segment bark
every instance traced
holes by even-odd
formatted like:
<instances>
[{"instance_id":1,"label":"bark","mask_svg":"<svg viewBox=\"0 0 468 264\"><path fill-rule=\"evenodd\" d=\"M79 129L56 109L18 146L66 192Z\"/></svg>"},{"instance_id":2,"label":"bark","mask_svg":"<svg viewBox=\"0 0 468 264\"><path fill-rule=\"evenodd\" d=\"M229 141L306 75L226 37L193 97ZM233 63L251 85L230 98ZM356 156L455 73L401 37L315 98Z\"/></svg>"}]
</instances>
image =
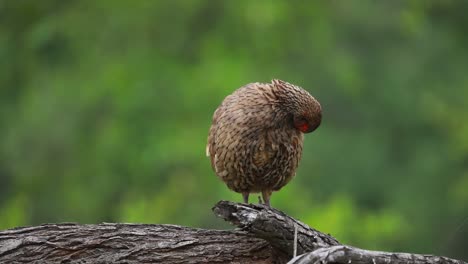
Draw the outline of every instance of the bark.
<instances>
[{"instance_id":1,"label":"bark","mask_svg":"<svg viewBox=\"0 0 468 264\"><path fill-rule=\"evenodd\" d=\"M292 258L293 255L294 231L297 226L297 252L301 255L291 260L288 264L296 264L341 263L345 264L354 263L368 263L372 264L389 263L452 263L467 264L466 262L445 257L417 254L373 251L365 250L341 244L334 238L329 235L316 230L288 216L282 212L275 209L271 209L261 205L248 205L229 202L225 201L220 201L213 209L215 214L248 232L253 234L270 242L272 245Z\"/></svg>"},{"instance_id":2,"label":"bark","mask_svg":"<svg viewBox=\"0 0 468 264\"><path fill-rule=\"evenodd\" d=\"M172 225L122 224L114 224L106 223L97 225L61 224L48 224L32 227L21 227L0 232L0 263L175 263L287 263L329 263L455 263L468 264L462 261L427 255L370 251L343 245L329 235L316 230L288 216L282 212L262 205L243 204L221 201L213 209L216 215L239 227L240 228L232 231L197 229ZM304 255L292 259L295 239L294 233L297 229L297 252Z\"/></svg>"},{"instance_id":3,"label":"bark","mask_svg":"<svg viewBox=\"0 0 468 264\"><path fill-rule=\"evenodd\" d=\"M280 211L273 208L269 208L263 205L242 204L225 201L220 201L213 209L214 213L218 216L252 234L257 237L262 238L268 241L279 250L292 257L293 253L294 235L295 228L297 227L297 253L301 254L312 251L319 248L328 247L341 244L336 239L329 235L318 231L297 220L294 219Z\"/></svg>"},{"instance_id":4,"label":"bark","mask_svg":"<svg viewBox=\"0 0 468 264\"><path fill-rule=\"evenodd\" d=\"M413 254L405 253L395 253L376 251L365 250L348 246L339 245L341 246L334 246L326 248L321 248L309 253L304 254L293 259L287 264L301 264L324 263L346 263L363 264L367 263L378 264L386 264L390 263L401 264L413 263L416 264L455 263L464 263L463 261L442 257L430 255Z\"/></svg>"},{"instance_id":5,"label":"bark","mask_svg":"<svg viewBox=\"0 0 468 264\"><path fill-rule=\"evenodd\" d=\"M264 240L250 236L246 232L196 229L171 225L125 224L106 224L95 225L61 224L51 224L0 231L0 263L170 263L285 263L289 259L279 253Z\"/></svg>"}]
</instances>

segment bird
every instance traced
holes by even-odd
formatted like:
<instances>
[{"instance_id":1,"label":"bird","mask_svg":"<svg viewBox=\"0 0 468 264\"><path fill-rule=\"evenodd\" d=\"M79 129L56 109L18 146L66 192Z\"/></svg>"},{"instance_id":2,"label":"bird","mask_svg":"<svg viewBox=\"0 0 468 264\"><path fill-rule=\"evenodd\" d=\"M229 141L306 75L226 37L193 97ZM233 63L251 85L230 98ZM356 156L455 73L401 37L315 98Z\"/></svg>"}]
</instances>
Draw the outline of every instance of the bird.
<instances>
[{"instance_id":1,"label":"bird","mask_svg":"<svg viewBox=\"0 0 468 264\"><path fill-rule=\"evenodd\" d=\"M206 154L216 175L226 184L229 189L242 194L244 203L248 203L250 193L262 193L263 203L259 197L260 202L270 207L270 198L274 190L278 191L283 187L295 176L296 170L302 157L304 134L312 132L320 126L322 117L322 109L320 103L307 91L301 87L278 79L274 79L269 83L249 83L239 88L225 98L214 113L207 141Z\"/></svg>"}]
</instances>

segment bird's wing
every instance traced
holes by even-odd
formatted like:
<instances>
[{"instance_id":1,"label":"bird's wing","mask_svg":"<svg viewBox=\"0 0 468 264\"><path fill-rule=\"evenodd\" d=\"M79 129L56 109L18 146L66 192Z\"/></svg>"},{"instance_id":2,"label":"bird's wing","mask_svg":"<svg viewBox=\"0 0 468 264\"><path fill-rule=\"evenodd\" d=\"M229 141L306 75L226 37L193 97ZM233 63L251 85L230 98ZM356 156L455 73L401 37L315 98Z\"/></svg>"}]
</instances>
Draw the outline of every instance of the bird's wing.
<instances>
[{"instance_id":1,"label":"bird's wing","mask_svg":"<svg viewBox=\"0 0 468 264\"><path fill-rule=\"evenodd\" d=\"M265 139L259 141L259 143L255 148L252 159L253 164L258 168L262 169L271 164L274 159L276 155L278 150L277 145Z\"/></svg>"},{"instance_id":2,"label":"bird's wing","mask_svg":"<svg viewBox=\"0 0 468 264\"><path fill-rule=\"evenodd\" d=\"M220 110L222 106L219 106L214 113L213 118L208 137L207 141L206 150L206 156L211 158L210 159L213 170L215 170L215 164L214 160L215 156L214 150L215 138L216 131L218 128L218 120L221 113L221 110Z\"/></svg>"}]
</instances>

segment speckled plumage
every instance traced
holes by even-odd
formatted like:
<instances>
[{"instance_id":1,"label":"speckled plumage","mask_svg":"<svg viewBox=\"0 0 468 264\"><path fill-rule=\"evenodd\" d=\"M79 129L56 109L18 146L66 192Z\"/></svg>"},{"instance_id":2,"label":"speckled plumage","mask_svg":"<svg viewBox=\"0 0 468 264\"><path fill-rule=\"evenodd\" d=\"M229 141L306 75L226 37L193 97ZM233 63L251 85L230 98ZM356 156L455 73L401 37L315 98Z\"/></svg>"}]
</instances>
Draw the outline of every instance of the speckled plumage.
<instances>
[{"instance_id":1,"label":"speckled plumage","mask_svg":"<svg viewBox=\"0 0 468 264\"><path fill-rule=\"evenodd\" d=\"M238 89L233 93L225 98L214 114L212 124L209 133L206 153L210 158L212 166L217 176L223 180L230 189L243 194L244 201L248 202L248 194L261 192L265 203L269 205L270 196L273 191L279 190L291 180L294 175L302 155L303 139L303 133L309 133L316 129L321 121L321 106L307 91L299 87L280 80L274 80L270 83L250 83Z\"/></svg>"}]
</instances>

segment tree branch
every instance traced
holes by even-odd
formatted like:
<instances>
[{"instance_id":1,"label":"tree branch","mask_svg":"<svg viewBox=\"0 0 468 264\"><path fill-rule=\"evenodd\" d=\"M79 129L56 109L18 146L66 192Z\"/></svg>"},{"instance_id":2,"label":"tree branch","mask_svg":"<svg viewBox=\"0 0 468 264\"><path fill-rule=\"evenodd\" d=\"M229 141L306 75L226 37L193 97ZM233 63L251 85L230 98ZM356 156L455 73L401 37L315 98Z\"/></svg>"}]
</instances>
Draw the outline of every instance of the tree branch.
<instances>
[{"instance_id":1,"label":"tree branch","mask_svg":"<svg viewBox=\"0 0 468 264\"><path fill-rule=\"evenodd\" d=\"M325 263L450 263L468 264L463 261L427 255L370 251L343 245L331 236L314 229L280 211L261 205L243 204L221 201L212 208L215 214L241 228L231 231L197 229L172 225L118 224L81 225L77 224L49 224L32 227L21 227L0 232L0 263L170 263L260 263L264 264L289 262L294 264ZM299 257L292 259L294 240L294 232L296 225L298 230L297 241Z\"/></svg>"},{"instance_id":2,"label":"tree branch","mask_svg":"<svg viewBox=\"0 0 468 264\"><path fill-rule=\"evenodd\" d=\"M96 225L60 224L49 224L32 227L24 227L4 231L0 231L0 263L170 263L204 263L208 262L229 263L233 262L242 263L286 263L288 258L280 254L265 241L261 239L255 238L242 231L230 231L195 229L172 225L124 224L105 224Z\"/></svg>"},{"instance_id":3,"label":"tree branch","mask_svg":"<svg viewBox=\"0 0 468 264\"><path fill-rule=\"evenodd\" d=\"M297 253L301 254L312 251L319 248L328 247L341 244L336 239L329 235L322 233L291 217L276 209L267 207L263 205L243 204L235 203L227 201L219 201L213 208L214 213L218 216L247 232L254 234L257 237L262 238L268 241L274 246L286 254L292 257L294 242L294 236L295 224L298 228L298 234Z\"/></svg>"},{"instance_id":4,"label":"tree branch","mask_svg":"<svg viewBox=\"0 0 468 264\"><path fill-rule=\"evenodd\" d=\"M438 256L404 253L398 253L374 251L365 250L349 246L343 245L330 235L316 230L288 216L282 212L262 205L242 204L225 201L220 201L214 206L213 210L216 215L228 221L244 230L268 241L271 245L275 247L292 258L294 239L294 233L295 225L298 225L298 253L302 255L287 263L294 264L333 263L370 263L374 264L385 263L452 263L467 264L466 262Z\"/></svg>"},{"instance_id":5,"label":"tree branch","mask_svg":"<svg viewBox=\"0 0 468 264\"><path fill-rule=\"evenodd\" d=\"M461 261L439 256L404 253L396 253L376 251L365 250L348 246L341 245L339 246L334 246L326 248L321 248L309 253L304 254L293 259L287 264L302 264L325 263L346 263L363 264L367 263L378 264L389 264L387 263L404 264L410 263L417 264L433 264L438 263L442 264L444 263L451 264L456 263L461 264L465 262Z\"/></svg>"}]
</instances>

